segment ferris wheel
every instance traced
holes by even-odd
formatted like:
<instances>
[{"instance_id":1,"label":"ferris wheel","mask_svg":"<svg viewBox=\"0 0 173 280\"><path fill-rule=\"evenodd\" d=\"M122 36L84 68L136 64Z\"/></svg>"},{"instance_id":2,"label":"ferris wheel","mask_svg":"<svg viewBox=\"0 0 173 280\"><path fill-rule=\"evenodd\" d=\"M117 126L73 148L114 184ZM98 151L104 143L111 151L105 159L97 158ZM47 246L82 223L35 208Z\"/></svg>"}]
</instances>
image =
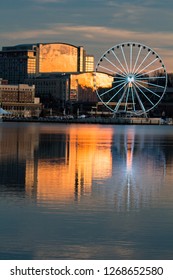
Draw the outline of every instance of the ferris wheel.
<instances>
[{"instance_id":1,"label":"ferris wheel","mask_svg":"<svg viewBox=\"0 0 173 280\"><path fill-rule=\"evenodd\" d=\"M165 93L167 84L167 75L165 66L160 56L153 50L147 46L136 42L126 42L114 46L106 51L101 57L96 65L95 76L95 87L97 95L102 103L111 111L115 114L119 112L128 112L135 115L145 114L156 107ZM105 74L112 78L110 85L100 86L98 79L99 73Z\"/></svg>"}]
</instances>

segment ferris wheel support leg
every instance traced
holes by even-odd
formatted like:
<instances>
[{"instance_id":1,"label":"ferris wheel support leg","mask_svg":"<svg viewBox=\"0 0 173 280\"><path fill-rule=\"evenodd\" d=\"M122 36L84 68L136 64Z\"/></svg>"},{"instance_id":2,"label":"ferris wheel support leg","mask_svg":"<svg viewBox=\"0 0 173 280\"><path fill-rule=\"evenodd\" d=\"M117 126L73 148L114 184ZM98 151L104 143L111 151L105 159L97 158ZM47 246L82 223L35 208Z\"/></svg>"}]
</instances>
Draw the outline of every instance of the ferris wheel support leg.
<instances>
[{"instance_id":1,"label":"ferris wheel support leg","mask_svg":"<svg viewBox=\"0 0 173 280\"><path fill-rule=\"evenodd\" d=\"M148 115L147 112L143 111L144 112L140 114L139 117L141 116L145 118L146 119L148 119Z\"/></svg>"}]
</instances>

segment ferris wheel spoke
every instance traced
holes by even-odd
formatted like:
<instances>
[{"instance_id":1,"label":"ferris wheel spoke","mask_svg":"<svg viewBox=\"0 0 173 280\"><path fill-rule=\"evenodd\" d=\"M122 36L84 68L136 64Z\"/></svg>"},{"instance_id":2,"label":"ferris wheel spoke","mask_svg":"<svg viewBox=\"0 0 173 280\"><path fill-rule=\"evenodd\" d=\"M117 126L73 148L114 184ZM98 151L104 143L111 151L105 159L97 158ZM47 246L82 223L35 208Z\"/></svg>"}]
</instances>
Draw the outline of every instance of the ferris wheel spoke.
<instances>
[{"instance_id":1,"label":"ferris wheel spoke","mask_svg":"<svg viewBox=\"0 0 173 280\"><path fill-rule=\"evenodd\" d=\"M141 45L137 56L136 59L132 72L133 74L134 72L134 71L138 62L139 58L142 48L142 47Z\"/></svg>"},{"instance_id":2,"label":"ferris wheel spoke","mask_svg":"<svg viewBox=\"0 0 173 280\"><path fill-rule=\"evenodd\" d=\"M127 74L127 70L126 70L121 62L118 57L112 49L111 51L119 63L126 74ZM123 71L122 70L122 72L123 72Z\"/></svg>"},{"instance_id":3,"label":"ferris wheel spoke","mask_svg":"<svg viewBox=\"0 0 173 280\"><path fill-rule=\"evenodd\" d=\"M120 79L119 77L118 81L116 81L112 82L112 84L116 83L120 83L122 81L126 82L125 81L125 77L124 79L122 78ZM116 78L117 80L117 77Z\"/></svg>"},{"instance_id":4,"label":"ferris wheel spoke","mask_svg":"<svg viewBox=\"0 0 173 280\"><path fill-rule=\"evenodd\" d=\"M129 95L129 91L130 91L128 86L127 96L126 94L125 108L125 112L126 111L128 102Z\"/></svg>"},{"instance_id":5,"label":"ferris wheel spoke","mask_svg":"<svg viewBox=\"0 0 173 280\"><path fill-rule=\"evenodd\" d=\"M135 103L134 96L133 87L131 87L131 91L132 99L133 106L133 110L136 111L135 107Z\"/></svg>"},{"instance_id":6,"label":"ferris wheel spoke","mask_svg":"<svg viewBox=\"0 0 173 280\"><path fill-rule=\"evenodd\" d=\"M140 73L150 66L159 59L157 58L151 62L139 71L138 70L138 75Z\"/></svg>"},{"instance_id":7,"label":"ferris wheel spoke","mask_svg":"<svg viewBox=\"0 0 173 280\"><path fill-rule=\"evenodd\" d=\"M137 76L136 80L148 80L161 79L165 79L165 76L157 76L159 77L155 76L151 77L152 76L148 77L144 78L146 77L143 78L138 78Z\"/></svg>"},{"instance_id":8,"label":"ferris wheel spoke","mask_svg":"<svg viewBox=\"0 0 173 280\"><path fill-rule=\"evenodd\" d=\"M115 75L114 78L120 80L124 80L125 81L127 76L120 76L119 78L118 73L116 77Z\"/></svg>"},{"instance_id":9,"label":"ferris wheel spoke","mask_svg":"<svg viewBox=\"0 0 173 280\"><path fill-rule=\"evenodd\" d=\"M114 77L116 73L117 74L123 77L125 76L117 72L115 72L112 70L103 66L99 65L100 68L104 69L113 73L114 73Z\"/></svg>"},{"instance_id":10,"label":"ferris wheel spoke","mask_svg":"<svg viewBox=\"0 0 173 280\"><path fill-rule=\"evenodd\" d=\"M145 74L137 74L139 73L135 74L135 77L140 77L144 75L146 75L150 73L155 72L162 69L163 71L163 67L158 67L160 68L153 69L149 71L144 73Z\"/></svg>"},{"instance_id":11,"label":"ferris wheel spoke","mask_svg":"<svg viewBox=\"0 0 173 280\"><path fill-rule=\"evenodd\" d=\"M129 70L126 58L124 51L122 46L121 45L121 50L125 63L127 71L128 74L129 72Z\"/></svg>"},{"instance_id":12,"label":"ferris wheel spoke","mask_svg":"<svg viewBox=\"0 0 173 280\"><path fill-rule=\"evenodd\" d=\"M155 93L155 92L148 88L143 86L142 84L136 81L135 83L139 85L138 86L143 88L151 93L159 98L161 97L161 96Z\"/></svg>"},{"instance_id":13,"label":"ferris wheel spoke","mask_svg":"<svg viewBox=\"0 0 173 280\"><path fill-rule=\"evenodd\" d=\"M118 67L113 63L105 56L104 58L113 66L119 71L123 73L121 75L125 77L124 72Z\"/></svg>"},{"instance_id":14,"label":"ferris wheel spoke","mask_svg":"<svg viewBox=\"0 0 173 280\"><path fill-rule=\"evenodd\" d=\"M114 110L114 112L117 112L118 109L126 93L127 87L126 88L124 92L118 102Z\"/></svg>"},{"instance_id":15,"label":"ferris wheel spoke","mask_svg":"<svg viewBox=\"0 0 173 280\"><path fill-rule=\"evenodd\" d=\"M132 48L132 44L130 44L130 74L132 71L132 55L133 57Z\"/></svg>"},{"instance_id":16,"label":"ferris wheel spoke","mask_svg":"<svg viewBox=\"0 0 173 280\"><path fill-rule=\"evenodd\" d=\"M126 85L125 83L113 96L105 103L108 104L116 95L117 97L117 95Z\"/></svg>"},{"instance_id":17,"label":"ferris wheel spoke","mask_svg":"<svg viewBox=\"0 0 173 280\"><path fill-rule=\"evenodd\" d=\"M150 50L139 65L135 70L135 72L139 73L139 71L138 71L143 64L146 60L150 54L151 52Z\"/></svg>"},{"instance_id":18,"label":"ferris wheel spoke","mask_svg":"<svg viewBox=\"0 0 173 280\"><path fill-rule=\"evenodd\" d=\"M159 85L148 82L141 81L139 82L145 84L150 85L161 88L164 88L164 86Z\"/></svg>"},{"instance_id":19,"label":"ferris wheel spoke","mask_svg":"<svg viewBox=\"0 0 173 280\"><path fill-rule=\"evenodd\" d=\"M146 110L142 101L140 98L136 89L136 87L134 87L135 93L137 97L139 103L143 112L146 112Z\"/></svg>"},{"instance_id":20,"label":"ferris wheel spoke","mask_svg":"<svg viewBox=\"0 0 173 280\"><path fill-rule=\"evenodd\" d=\"M116 73L114 71L106 67L99 65L99 67L113 73Z\"/></svg>"},{"instance_id":21,"label":"ferris wheel spoke","mask_svg":"<svg viewBox=\"0 0 173 280\"><path fill-rule=\"evenodd\" d=\"M101 94L100 93L100 97L104 95L117 88L123 84L124 87L125 83L124 81L118 85L116 85L116 86L111 88L105 92Z\"/></svg>"},{"instance_id":22,"label":"ferris wheel spoke","mask_svg":"<svg viewBox=\"0 0 173 280\"><path fill-rule=\"evenodd\" d=\"M134 83L135 85L138 89L145 97L154 107L154 104L150 99L143 91L136 83Z\"/></svg>"}]
</instances>

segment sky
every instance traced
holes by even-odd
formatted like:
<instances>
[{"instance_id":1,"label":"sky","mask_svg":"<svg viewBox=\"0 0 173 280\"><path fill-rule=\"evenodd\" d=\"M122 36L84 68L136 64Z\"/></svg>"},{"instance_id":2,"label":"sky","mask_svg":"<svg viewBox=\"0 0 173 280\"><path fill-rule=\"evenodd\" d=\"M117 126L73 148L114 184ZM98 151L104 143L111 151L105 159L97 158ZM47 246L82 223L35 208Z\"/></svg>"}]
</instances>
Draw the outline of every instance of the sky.
<instances>
[{"instance_id":1,"label":"sky","mask_svg":"<svg viewBox=\"0 0 173 280\"><path fill-rule=\"evenodd\" d=\"M158 53L161 57L165 65L168 72L173 72L173 0L147 0L143 1L139 0L49 0L2 0L0 12L0 47L28 43L64 42L78 46L83 46L88 54L93 54L97 62L104 52L117 44L125 42L138 42L147 45Z\"/></svg>"}]
</instances>

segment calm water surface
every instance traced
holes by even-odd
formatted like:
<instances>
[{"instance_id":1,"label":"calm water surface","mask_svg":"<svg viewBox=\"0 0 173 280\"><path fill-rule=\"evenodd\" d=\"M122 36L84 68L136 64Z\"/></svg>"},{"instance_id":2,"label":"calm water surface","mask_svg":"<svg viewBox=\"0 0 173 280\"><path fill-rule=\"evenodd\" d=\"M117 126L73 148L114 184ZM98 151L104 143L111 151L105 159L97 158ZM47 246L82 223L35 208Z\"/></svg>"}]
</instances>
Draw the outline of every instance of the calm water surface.
<instances>
[{"instance_id":1,"label":"calm water surface","mask_svg":"<svg viewBox=\"0 0 173 280\"><path fill-rule=\"evenodd\" d=\"M44 124L0 123L0 259L173 259L173 126L123 126Z\"/></svg>"}]
</instances>

